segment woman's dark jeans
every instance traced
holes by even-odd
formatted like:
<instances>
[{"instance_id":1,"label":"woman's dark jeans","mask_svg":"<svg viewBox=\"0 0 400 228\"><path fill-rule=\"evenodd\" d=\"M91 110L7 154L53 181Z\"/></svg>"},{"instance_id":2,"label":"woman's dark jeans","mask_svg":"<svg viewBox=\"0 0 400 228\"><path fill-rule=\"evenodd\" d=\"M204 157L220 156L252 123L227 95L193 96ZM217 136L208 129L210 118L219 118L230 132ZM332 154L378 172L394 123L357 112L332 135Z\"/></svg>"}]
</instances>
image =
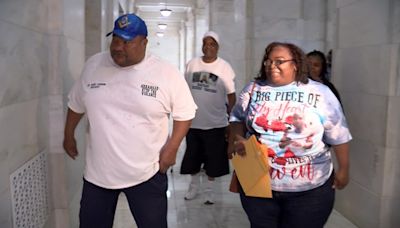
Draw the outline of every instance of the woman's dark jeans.
<instances>
[{"instance_id":1,"label":"woman's dark jeans","mask_svg":"<svg viewBox=\"0 0 400 228\"><path fill-rule=\"evenodd\" d=\"M251 223L251 228L323 228L332 211L335 197L335 190L332 188L333 184L333 174L324 185L311 190L300 192L279 192L273 191L273 199L266 198L248 197L244 195L243 191L240 192L241 203Z\"/></svg>"}]
</instances>

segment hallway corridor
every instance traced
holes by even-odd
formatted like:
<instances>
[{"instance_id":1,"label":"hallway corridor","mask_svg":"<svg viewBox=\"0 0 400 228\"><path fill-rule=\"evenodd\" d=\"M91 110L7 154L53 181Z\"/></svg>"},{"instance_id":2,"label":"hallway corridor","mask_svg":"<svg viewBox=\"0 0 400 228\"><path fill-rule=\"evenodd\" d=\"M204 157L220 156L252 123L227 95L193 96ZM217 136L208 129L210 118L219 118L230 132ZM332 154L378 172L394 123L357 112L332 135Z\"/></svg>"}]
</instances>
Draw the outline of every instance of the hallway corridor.
<instances>
[{"instance_id":1,"label":"hallway corridor","mask_svg":"<svg viewBox=\"0 0 400 228\"><path fill-rule=\"evenodd\" d=\"M350 144L350 177L348 185L336 194L335 208L325 228L396 228L400 227L400 141L400 0L154 0L34 0L30 1L2 0L0 4L0 136L0 228L32 227L37 228L77 228L85 157L87 119L77 128L76 137L80 155L75 161L66 156L63 146L64 130L69 92L80 76L86 60L96 53L109 50L112 38L105 35L113 29L115 19L125 13L136 13L144 19L148 28L147 51L171 62L183 73L187 62L194 57L202 55L202 39L205 32L211 30L219 34L221 44L218 55L230 63L236 75L235 88L238 95L245 85L258 76L266 46L275 41L294 43L307 53L316 50L326 53L332 51L330 67L331 81L339 93L353 139ZM173 172L169 172L169 205L168 216L169 228L207 228L232 227L249 228L249 223L240 203L239 196L228 191L229 175L218 180L217 203L210 206L204 205L202 196L191 201L183 200L190 178L179 174L183 151L180 150ZM121 195L114 222L114 228L131 228L135 226L124 195ZM161 11L167 8L173 12L169 17L162 16Z\"/></svg>"}]
</instances>

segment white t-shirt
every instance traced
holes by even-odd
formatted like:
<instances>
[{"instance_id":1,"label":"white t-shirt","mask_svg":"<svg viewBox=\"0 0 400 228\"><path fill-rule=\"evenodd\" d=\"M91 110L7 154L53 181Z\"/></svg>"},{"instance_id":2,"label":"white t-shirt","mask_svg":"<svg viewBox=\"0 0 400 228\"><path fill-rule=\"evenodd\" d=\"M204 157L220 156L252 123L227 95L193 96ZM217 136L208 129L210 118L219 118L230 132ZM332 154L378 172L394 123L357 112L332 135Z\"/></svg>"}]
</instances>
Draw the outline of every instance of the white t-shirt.
<instances>
[{"instance_id":1,"label":"white t-shirt","mask_svg":"<svg viewBox=\"0 0 400 228\"><path fill-rule=\"evenodd\" d=\"M225 127L228 125L227 106L227 95L235 92L235 87L234 83L235 75L233 70L229 63L218 57L213 63L205 63L200 56L193 59L187 64L185 77L198 108L195 118L193 119L191 128L207 130L209 129Z\"/></svg>"},{"instance_id":2,"label":"white t-shirt","mask_svg":"<svg viewBox=\"0 0 400 228\"><path fill-rule=\"evenodd\" d=\"M184 121L194 118L196 107L184 78L174 66L148 53L142 62L133 66L125 67L120 67L113 62L109 52L103 52L93 56L87 61L80 79L76 82L69 95L68 107L78 113L86 113L89 123L86 153L86 164L84 176L88 181L104 188L117 189L137 185L151 178L159 169L159 152L167 140L169 132L169 115L175 120Z\"/></svg>"},{"instance_id":3,"label":"white t-shirt","mask_svg":"<svg viewBox=\"0 0 400 228\"><path fill-rule=\"evenodd\" d=\"M308 84L296 83L278 87L271 87L262 82L257 82L252 92L254 82L249 83L242 91L236 104L231 113L230 122L244 122L250 134L256 135L259 141L268 146L268 155L270 167L271 185L273 190L290 192L303 191L315 188L326 182L333 170L330 151L324 142L334 145L346 143L352 139L340 104L335 96L328 87L310 79Z\"/></svg>"}]
</instances>

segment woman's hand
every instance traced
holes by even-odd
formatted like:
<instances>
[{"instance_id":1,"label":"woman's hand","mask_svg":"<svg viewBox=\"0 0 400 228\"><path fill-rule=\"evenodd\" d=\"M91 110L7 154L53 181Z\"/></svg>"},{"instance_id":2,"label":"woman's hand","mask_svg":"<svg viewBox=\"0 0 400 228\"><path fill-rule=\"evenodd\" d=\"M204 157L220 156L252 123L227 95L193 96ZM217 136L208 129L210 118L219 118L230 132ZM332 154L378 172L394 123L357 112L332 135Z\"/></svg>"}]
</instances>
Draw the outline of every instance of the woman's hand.
<instances>
[{"instance_id":1,"label":"woman's hand","mask_svg":"<svg viewBox=\"0 0 400 228\"><path fill-rule=\"evenodd\" d=\"M345 144L335 145L332 146L335 153L338 164L338 167L337 172L335 172L333 188L338 189L342 189L348 184L349 180L349 144L347 143L343 143Z\"/></svg>"},{"instance_id":2,"label":"woman's hand","mask_svg":"<svg viewBox=\"0 0 400 228\"><path fill-rule=\"evenodd\" d=\"M228 146L227 152L228 154L228 158L231 159L235 153L244 156L245 154L244 145L243 143L245 139L243 136L245 133L245 127L244 123L240 122L232 122L231 124L230 122L228 133L229 131Z\"/></svg>"},{"instance_id":3,"label":"woman's hand","mask_svg":"<svg viewBox=\"0 0 400 228\"><path fill-rule=\"evenodd\" d=\"M234 140L229 144L228 149L228 157L231 159L235 153L241 156L245 156L246 153L244 143L246 139L243 137L239 135L235 135Z\"/></svg>"},{"instance_id":4,"label":"woman's hand","mask_svg":"<svg viewBox=\"0 0 400 228\"><path fill-rule=\"evenodd\" d=\"M342 189L348 184L349 180L349 175L348 171L347 171L343 169L339 169L334 175L334 181L333 188L338 189L338 190Z\"/></svg>"}]
</instances>

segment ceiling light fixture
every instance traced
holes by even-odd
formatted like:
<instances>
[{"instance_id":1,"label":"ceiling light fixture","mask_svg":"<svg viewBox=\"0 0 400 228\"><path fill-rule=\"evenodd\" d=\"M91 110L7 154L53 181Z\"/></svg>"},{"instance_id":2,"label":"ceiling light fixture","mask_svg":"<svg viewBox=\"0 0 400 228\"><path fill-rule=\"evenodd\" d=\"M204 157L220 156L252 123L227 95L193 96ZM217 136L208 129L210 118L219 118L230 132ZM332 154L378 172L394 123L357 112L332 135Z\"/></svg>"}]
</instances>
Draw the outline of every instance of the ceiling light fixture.
<instances>
[{"instance_id":1,"label":"ceiling light fixture","mask_svg":"<svg viewBox=\"0 0 400 228\"><path fill-rule=\"evenodd\" d=\"M167 17L171 15L172 11L172 10L165 8L163 9L161 9L160 12L162 16Z\"/></svg>"},{"instance_id":2,"label":"ceiling light fixture","mask_svg":"<svg viewBox=\"0 0 400 228\"><path fill-rule=\"evenodd\" d=\"M163 37L164 35L164 33L162 32L158 32L155 34L159 37Z\"/></svg>"},{"instance_id":3,"label":"ceiling light fixture","mask_svg":"<svg viewBox=\"0 0 400 228\"><path fill-rule=\"evenodd\" d=\"M161 23L159 23L158 26L159 29L164 30L167 28L167 24Z\"/></svg>"},{"instance_id":4,"label":"ceiling light fixture","mask_svg":"<svg viewBox=\"0 0 400 228\"><path fill-rule=\"evenodd\" d=\"M160 12L163 17L167 17L171 15L172 11L172 10L167 8L167 0L165 3L165 8L160 10Z\"/></svg>"}]
</instances>

